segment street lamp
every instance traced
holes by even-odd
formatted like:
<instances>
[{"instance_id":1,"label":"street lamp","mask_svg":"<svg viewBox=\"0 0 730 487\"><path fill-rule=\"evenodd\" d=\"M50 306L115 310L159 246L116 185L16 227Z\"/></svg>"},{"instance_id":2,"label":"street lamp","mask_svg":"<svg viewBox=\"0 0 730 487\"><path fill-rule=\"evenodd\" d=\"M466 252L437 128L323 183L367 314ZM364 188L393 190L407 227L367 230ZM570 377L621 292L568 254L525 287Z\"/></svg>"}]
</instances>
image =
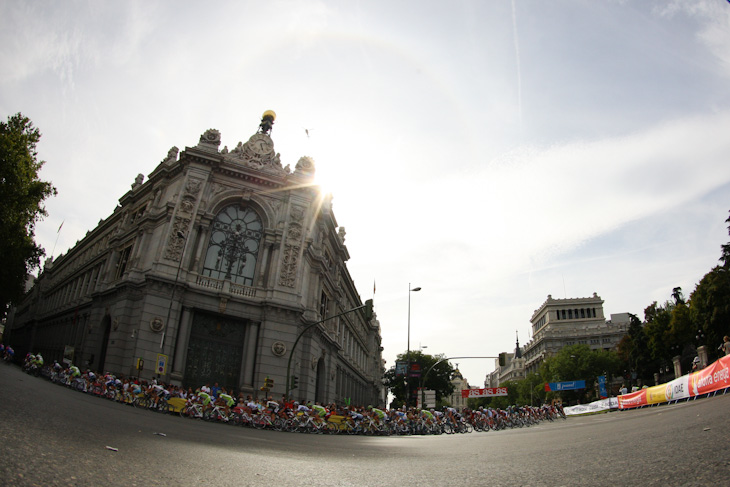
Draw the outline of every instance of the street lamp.
<instances>
[{"instance_id":1,"label":"street lamp","mask_svg":"<svg viewBox=\"0 0 730 487\"><path fill-rule=\"evenodd\" d=\"M180 271L184 256L184 252L186 247L187 241L185 234L181 231L178 230L176 236L184 241L183 248L180 257L180 261L177 270L176 276L171 294L170 301L168 309L167 318L165 322L165 327L162 334L160 345L161 352L163 349L166 333L170 318L171 314L171 310L174 300L174 296L179 277Z\"/></svg>"},{"instance_id":2,"label":"street lamp","mask_svg":"<svg viewBox=\"0 0 730 487\"><path fill-rule=\"evenodd\" d=\"M407 332L408 330L407 345L407 359L406 382L406 392L405 405L407 410L409 405L410 389L410 371L411 367L410 360L410 314L411 292L417 292L421 290L421 287L411 288L411 284L409 282L408 299L408 325Z\"/></svg>"}]
</instances>

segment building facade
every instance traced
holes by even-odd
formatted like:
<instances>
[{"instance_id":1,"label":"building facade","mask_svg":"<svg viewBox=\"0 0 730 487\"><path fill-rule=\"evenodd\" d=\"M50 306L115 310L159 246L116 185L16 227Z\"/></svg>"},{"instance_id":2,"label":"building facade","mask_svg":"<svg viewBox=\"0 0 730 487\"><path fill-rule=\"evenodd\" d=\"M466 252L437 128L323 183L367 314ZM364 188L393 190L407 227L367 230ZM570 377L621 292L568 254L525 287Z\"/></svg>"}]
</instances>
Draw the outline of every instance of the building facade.
<instances>
[{"instance_id":1,"label":"building facade","mask_svg":"<svg viewBox=\"0 0 730 487\"><path fill-rule=\"evenodd\" d=\"M559 352L563 347L578 344L584 344L595 350L609 350L615 348L623 336L627 333L629 324L628 313L611 315L611 320L607 321L604 316L603 301L595 292L592 297L582 298L555 299L549 294L546 300L533 314L530 320L532 327L532 339L524 346L523 353L525 360L525 373L537 372L541 363L547 358Z\"/></svg>"},{"instance_id":2,"label":"building facade","mask_svg":"<svg viewBox=\"0 0 730 487\"><path fill-rule=\"evenodd\" d=\"M514 353L504 353L505 365L499 366L499 360L495 358L495 370L487 375L485 380L484 387L489 388L499 387L502 384L508 381L514 381L524 379L526 375L525 370L525 359L522 355L522 350L517 339Z\"/></svg>"},{"instance_id":3,"label":"building facade","mask_svg":"<svg viewBox=\"0 0 730 487\"><path fill-rule=\"evenodd\" d=\"M451 380L454 390L451 395L447 399L447 401L454 409L461 410L467 406L468 398L462 397L462 390L470 389L468 382L462 375L459 370L458 365L454 372Z\"/></svg>"},{"instance_id":4,"label":"building facade","mask_svg":"<svg viewBox=\"0 0 730 487\"><path fill-rule=\"evenodd\" d=\"M114 210L67 253L47 263L26 298L11 314L5 339L20 352L41 352L47 361L66 357L79 366L103 372L151 378L195 388L209 382L247 393L258 394L266 377L275 380L271 395L284 395L287 376L296 377L299 387L290 393L297 399L325 402L349 400L356 404L381 404L383 367L379 322L366 318L361 299L346 266L349 255L345 242L345 228L337 225L330 197L313 184L315 165L311 158L301 157L293 170L282 165L271 138L273 112L266 113L257 132L230 151L222 145L219 131L207 130L196 145L179 152L174 146L146 179L140 174ZM292 353L292 346L306 327L305 332Z\"/></svg>"},{"instance_id":5,"label":"building facade","mask_svg":"<svg viewBox=\"0 0 730 487\"><path fill-rule=\"evenodd\" d=\"M521 348L518 341L514 353L505 353L506 360L503 367L495 359L495 370L485 377L485 387L497 387L506 381L524 379L528 373L538 373L541 362L556 354L565 346L584 344L595 350L610 350L615 348L628 331L630 321L629 313L611 314L611 320L604 319L603 301L595 292L592 297L582 298L555 299L549 294L546 300L531 316L532 339Z\"/></svg>"}]
</instances>

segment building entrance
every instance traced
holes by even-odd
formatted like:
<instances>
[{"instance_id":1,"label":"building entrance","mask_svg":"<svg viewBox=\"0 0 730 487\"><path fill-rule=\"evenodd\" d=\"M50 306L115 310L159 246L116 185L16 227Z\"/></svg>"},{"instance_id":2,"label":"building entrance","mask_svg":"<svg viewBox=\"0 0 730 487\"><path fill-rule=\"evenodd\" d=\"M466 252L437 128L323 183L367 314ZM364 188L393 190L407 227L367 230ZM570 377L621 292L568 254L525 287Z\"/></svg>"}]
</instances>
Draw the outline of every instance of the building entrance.
<instances>
[{"instance_id":1,"label":"building entrance","mask_svg":"<svg viewBox=\"0 0 730 487\"><path fill-rule=\"evenodd\" d=\"M188 346L183 386L195 389L207 384L213 385L217 382L220 386L238 393L245 334L248 321L195 311Z\"/></svg>"}]
</instances>

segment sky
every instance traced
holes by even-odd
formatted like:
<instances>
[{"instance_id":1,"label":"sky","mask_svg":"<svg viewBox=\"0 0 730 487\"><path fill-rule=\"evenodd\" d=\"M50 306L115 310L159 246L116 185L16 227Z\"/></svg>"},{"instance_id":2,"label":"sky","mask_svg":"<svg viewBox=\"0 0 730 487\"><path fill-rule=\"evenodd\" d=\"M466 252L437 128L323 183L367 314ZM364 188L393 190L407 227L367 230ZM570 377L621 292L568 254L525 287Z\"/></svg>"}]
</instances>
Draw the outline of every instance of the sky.
<instances>
[{"instance_id":1,"label":"sky","mask_svg":"<svg viewBox=\"0 0 730 487\"><path fill-rule=\"evenodd\" d=\"M348 268L364 301L374 296L388 368L409 347L447 356L494 356L530 339L530 316L548 298L601 296L605 314L631 312L641 317L648 304L670 300L672 288L680 286L688 296L702 277L719 261L721 245L729 241L726 219L730 205L730 3L725 0L659 0L347 1L64 2L7 0L0 3L0 118L23 112L42 131L38 157L46 161L40 176L56 185L59 195L46 201L47 217L36 225L36 238L50 256L64 253L112 212L139 172L148 176L172 147L194 146L206 129L217 128L229 149L254 134L265 109L278 113L271 136L285 166L306 155L315 159L317 182L332 193L335 218L347 230ZM453 360L470 384L480 386L494 367L493 359Z\"/></svg>"}]
</instances>

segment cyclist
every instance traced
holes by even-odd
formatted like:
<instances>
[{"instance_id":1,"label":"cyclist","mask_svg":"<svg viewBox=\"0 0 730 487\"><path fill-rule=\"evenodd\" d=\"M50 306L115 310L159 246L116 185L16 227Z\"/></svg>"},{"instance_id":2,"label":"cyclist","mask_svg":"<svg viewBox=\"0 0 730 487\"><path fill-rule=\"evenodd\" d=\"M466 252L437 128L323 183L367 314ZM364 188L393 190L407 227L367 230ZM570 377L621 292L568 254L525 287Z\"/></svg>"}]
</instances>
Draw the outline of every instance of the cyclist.
<instances>
[{"instance_id":1,"label":"cyclist","mask_svg":"<svg viewBox=\"0 0 730 487\"><path fill-rule=\"evenodd\" d=\"M68 381L69 386L75 379L80 378L81 374L81 373L80 369L76 366L72 364L70 364L68 370L68 375L67 373Z\"/></svg>"},{"instance_id":2,"label":"cyclist","mask_svg":"<svg viewBox=\"0 0 730 487\"><path fill-rule=\"evenodd\" d=\"M36 354L34 359L32 360L32 364L41 369L44 364L44 361L42 356L39 352L38 354Z\"/></svg>"},{"instance_id":3,"label":"cyclist","mask_svg":"<svg viewBox=\"0 0 730 487\"><path fill-rule=\"evenodd\" d=\"M149 408L158 408L160 397L164 397L169 395L168 391L160 384L154 379L146 391L152 400Z\"/></svg>"},{"instance_id":4,"label":"cyclist","mask_svg":"<svg viewBox=\"0 0 730 487\"><path fill-rule=\"evenodd\" d=\"M211 402L211 397L209 393L202 391L204 390L199 390L197 393L198 401L202 404L203 408L203 415L207 409L210 408Z\"/></svg>"},{"instance_id":5,"label":"cyclist","mask_svg":"<svg viewBox=\"0 0 730 487\"><path fill-rule=\"evenodd\" d=\"M231 407L235 406L235 401L233 397L228 393L225 387L222 387L218 396L218 399L216 400L216 404L223 406L226 414L225 413L224 421L228 421L230 414Z\"/></svg>"},{"instance_id":6,"label":"cyclist","mask_svg":"<svg viewBox=\"0 0 730 487\"><path fill-rule=\"evenodd\" d=\"M265 411L270 415L272 423L275 419L276 415L279 413L280 405L278 402L274 401L272 396L269 396L267 401L265 405Z\"/></svg>"},{"instance_id":7,"label":"cyclist","mask_svg":"<svg viewBox=\"0 0 730 487\"><path fill-rule=\"evenodd\" d=\"M313 417L315 421L321 423L325 421L325 419L328 415L328 410L318 403L315 404L310 407L314 413Z\"/></svg>"},{"instance_id":8,"label":"cyclist","mask_svg":"<svg viewBox=\"0 0 730 487\"><path fill-rule=\"evenodd\" d=\"M368 411L370 412L370 416L372 417L376 424L380 424L384 423L385 413L381 410L370 405L369 407L368 405Z\"/></svg>"}]
</instances>

